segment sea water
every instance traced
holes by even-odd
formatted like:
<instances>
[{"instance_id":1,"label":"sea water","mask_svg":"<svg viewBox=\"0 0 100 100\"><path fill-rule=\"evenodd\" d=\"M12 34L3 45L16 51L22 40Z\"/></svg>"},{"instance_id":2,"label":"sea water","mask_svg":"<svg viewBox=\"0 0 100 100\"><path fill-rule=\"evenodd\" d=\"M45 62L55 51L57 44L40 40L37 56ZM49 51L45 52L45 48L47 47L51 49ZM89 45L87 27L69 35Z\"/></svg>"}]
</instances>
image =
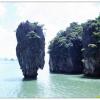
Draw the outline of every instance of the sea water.
<instances>
[{"instance_id":1,"label":"sea water","mask_svg":"<svg viewBox=\"0 0 100 100\"><path fill-rule=\"evenodd\" d=\"M83 75L71 75L55 74L51 74L49 73L49 69L48 62L46 62L46 63L43 70L39 70L38 72L38 76L37 80L25 81L23 80L23 76L19 65L17 60L12 61L8 60L1 60L0 63L0 98L77 98L83 98L87 97L92 98L100 97L100 79L93 79L83 78Z\"/></svg>"}]
</instances>

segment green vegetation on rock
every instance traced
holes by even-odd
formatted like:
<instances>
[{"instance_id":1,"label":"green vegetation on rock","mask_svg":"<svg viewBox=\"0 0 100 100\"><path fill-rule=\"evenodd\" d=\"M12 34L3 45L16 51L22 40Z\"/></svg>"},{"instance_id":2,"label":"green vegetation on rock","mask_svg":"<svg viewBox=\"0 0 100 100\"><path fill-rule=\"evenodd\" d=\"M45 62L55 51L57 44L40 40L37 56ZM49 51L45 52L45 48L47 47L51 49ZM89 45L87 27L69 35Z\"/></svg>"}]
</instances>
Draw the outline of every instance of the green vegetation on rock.
<instances>
[{"instance_id":1,"label":"green vegetation on rock","mask_svg":"<svg viewBox=\"0 0 100 100\"><path fill-rule=\"evenodd\" d=\"M82 45L81 38L82 32L82 28L80 24L79 26L76 22L72 22L74 23L71 23L69 27L64 31L60 31L58 32L56 37L50 42L49 49L50 58L49 61L50 68L50 72L59 73L81 73L83 69L83 66L81 61L82 57L81 51Z\"/></svg>"}]
</instances>

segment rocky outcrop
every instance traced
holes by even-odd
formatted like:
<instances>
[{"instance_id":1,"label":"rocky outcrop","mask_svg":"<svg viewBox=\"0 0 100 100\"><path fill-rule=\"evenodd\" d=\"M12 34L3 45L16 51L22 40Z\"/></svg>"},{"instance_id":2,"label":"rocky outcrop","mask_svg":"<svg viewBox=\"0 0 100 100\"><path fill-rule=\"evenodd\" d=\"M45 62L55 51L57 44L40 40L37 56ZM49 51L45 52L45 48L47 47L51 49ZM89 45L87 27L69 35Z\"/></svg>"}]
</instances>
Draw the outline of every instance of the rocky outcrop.
<instances>
[{"instance_id":1,"label":"rocky outcrop","mask_svg":"<svg viewBox=\"0 0 100 100\"><path fill-rule=\"evenodd\" d=\"M100 17L99 17L94 20L90 20L87 22L83 24L83 34L82 38L83 46L83 53L84 57L83 62L85 67L84 72L85 75L88 76L93 76L100 77Z\"/></svg>"},{"instance_id":2,"label":"rocky outcrop","mask_svg":"<svg viewBox=\"0 0 100 100\"><path fill-rule=\"evenodd\" d=\"M75 74L82 73L83 69L83 65L81 59L82 61L82 51L81 53L82 45L81 35L82 31L82 27L76 23L72 23L71 22L70 27L67 28L66 31L62 31L58 33L56 37L50 42L49 49L49 66L50 72L55 73L73 74Z\"/></svg>"},{"instance_id":3,"label":"rocky outcrop","mask_svg":"<svg viewBox=\"0 0 100 100\"><path fill-rule=\"evenodd\" d=\"M45 60L44 62L45 50L45 39L43 34L43 30L41 25L38 25L38 23L31 23L27 21L25 23L21 23L18 27L16 33L17 41L16 54L21 68L24 76L24 78L28 79L32 78L30 79L36 79L37 77L37 72L39 68L43 69L44 64Z\"/></svg>"}]
</instances>

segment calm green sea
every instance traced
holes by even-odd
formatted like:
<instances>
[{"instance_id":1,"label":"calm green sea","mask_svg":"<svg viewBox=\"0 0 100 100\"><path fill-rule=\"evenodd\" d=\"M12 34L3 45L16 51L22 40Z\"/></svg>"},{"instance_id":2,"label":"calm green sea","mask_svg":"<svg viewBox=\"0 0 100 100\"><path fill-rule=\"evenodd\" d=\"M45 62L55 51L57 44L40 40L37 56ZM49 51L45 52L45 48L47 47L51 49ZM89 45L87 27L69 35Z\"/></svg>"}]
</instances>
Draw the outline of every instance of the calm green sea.
<instances>
[{"instance_id":1,"label":"calm green sea","mask_svg":"<svg viewBox=\"0 0 100 100\"><path fill-rule=\"evenodd\" d=\"M82 75L70 75L54 74L50 74L48 70L48 66L47 61L44 70L39 70L38 73L38 78L37 80L27 81L23 81L23 76L18 63L17 61L0 61L0 98L35 98L77 98L75 97L79 98L82 97L80 98L92 97L90 98L100 97L100 79L92 79L82 78Z\"/></svg>"}]
</instances>

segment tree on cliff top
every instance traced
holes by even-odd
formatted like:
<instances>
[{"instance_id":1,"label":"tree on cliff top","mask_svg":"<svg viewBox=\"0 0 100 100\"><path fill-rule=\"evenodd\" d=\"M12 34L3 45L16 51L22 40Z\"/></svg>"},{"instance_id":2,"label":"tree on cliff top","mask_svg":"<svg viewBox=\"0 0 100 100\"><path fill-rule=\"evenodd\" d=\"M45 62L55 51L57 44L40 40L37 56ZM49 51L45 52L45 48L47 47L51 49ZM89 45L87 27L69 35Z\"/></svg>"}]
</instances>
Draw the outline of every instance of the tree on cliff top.
<instances>
[{"instance_id":1,"label":"tree on cliff top","mask_svg":"<svg viewBox=\"0 0 100 100\"><path fill-rule=\"evenodd\" d=\"M71 41L72 40L76 38L80 38L81 40L82 34L83 29L81 25L79 25L75 22L74 22L70 24L70 27L66 28L66 30L64 31L60 31L58 32L56 37L51 41L50 40L49 51L50 52L56 48L54 47L62 47L60 48L65 47L66 48L72 44L70 43Z\"/></svg>"}]
</instances>

